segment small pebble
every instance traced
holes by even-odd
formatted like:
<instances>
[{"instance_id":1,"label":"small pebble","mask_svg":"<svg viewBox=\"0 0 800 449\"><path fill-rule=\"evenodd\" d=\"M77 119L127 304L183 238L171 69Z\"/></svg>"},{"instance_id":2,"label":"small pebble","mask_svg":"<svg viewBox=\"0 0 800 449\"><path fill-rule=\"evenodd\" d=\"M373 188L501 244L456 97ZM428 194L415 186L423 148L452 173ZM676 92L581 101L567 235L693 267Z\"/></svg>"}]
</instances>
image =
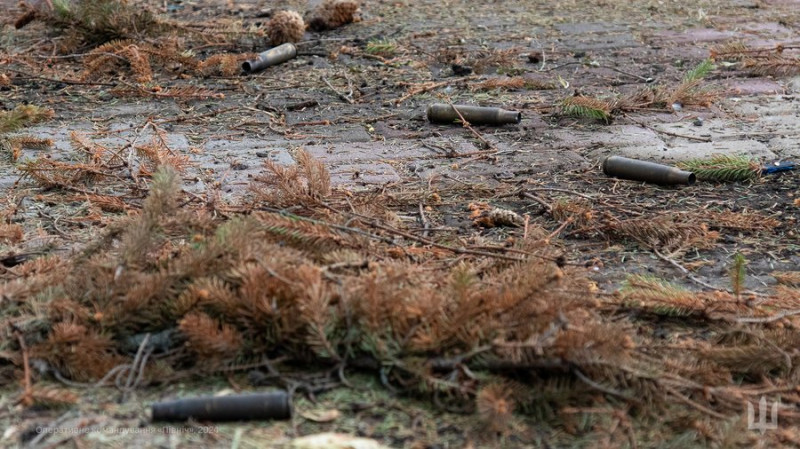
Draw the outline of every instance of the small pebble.
<instances>
[{"instance_id":1,"label":"small pebble","mask_svg":"<svg viewBox=\"0 0 800 449\"><path fill-rule=\"evenodd\" d=\"M672 104L672 109L677 112L682 110L682 104L678 102L676 102Z\"/></svg>"},{"instance_id":2,"label":"small pebble","mask_svg":"<svg viewBox=\"0 0 800 449\"><path fill-rule=\"evenodd\" d=\"M693 125L696 126L701 126L703 125L703 121L702 118L697 117L693 122Z\"/></svg>"}]
</instances>

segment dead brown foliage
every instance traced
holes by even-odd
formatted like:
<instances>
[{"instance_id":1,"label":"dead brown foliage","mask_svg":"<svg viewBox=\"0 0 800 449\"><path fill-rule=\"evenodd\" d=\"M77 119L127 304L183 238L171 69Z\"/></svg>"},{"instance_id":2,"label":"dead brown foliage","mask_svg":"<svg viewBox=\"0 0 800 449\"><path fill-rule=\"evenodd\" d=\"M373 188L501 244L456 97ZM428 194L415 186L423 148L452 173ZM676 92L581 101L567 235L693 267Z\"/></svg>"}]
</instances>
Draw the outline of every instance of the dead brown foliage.
<instances>
[{"instance_id":1,"label":"dead brown foliage","mask_svg":"<svg viewBox=\"0 0 800 449\"><path fill-rule=\"evenodd\" d=\"M342 196L332 188L325 166L298 149L298 166L288 168L266 162L266 173L254 184L246 215L227 220L212 216L204 207L185 214L177 208L181 193L174 169L164 168L164 158L153 157L157 168L140 212L121 218L111 234L76 257L82 261L37 259L19 266L17 279L2 286L3 299L15 304L32 304L6 319L23 331L33 357L72 380L98 380L131 358L121 342L166 332L170 356L143 369L143 382L163 382L181 375L251 367L252 354L275 353L295 362L340 366L383 367L384 382L405 391L448 397L448 401L473 403L487 430L505 435L514 430L517 410L551 410L578 405L591 406L600 394L616 398L645 413L653 413L653 406L686 407L685 413L738 414L748 390L731 382L735 375L745 375L756 387L764 376L780 384L796 362L788 350L798 343L792 314L781 328L768 327L783 312L799 306L795 291L780 291L752 305L726 292L694 292L653 277L631 277L619 295L603 298L579 270L559 266L541 232L532 230L510 248L472 249L417 238L388 218L392 215L374 197ZM552 206L552 215L578 228L671 251L709 245L717 236L707 225L680 215L617 219L593 211L589 202L564 200ZM680 317L718 325L714 347L689 339L683 351L650 351L665 346L661 341L635 331L637 322L650 316ZM740 316L755 321L748 342L733 336ZM741 226L741 217L722 212L710 217L728 226ZM492 207L477 202L472 209L476 217L491 216ZM762 340L781 350L768 354L754 349ZM47 318L47 327L27 327L23 324L34 318ZM41 394L55 402L70 403L68 396ZM101 151L83 140L89 158ZM27 396L42 384L37 374ZM692 406L673 395L692 396ZM542 395L551 398L552 404L537 402ZM99 204L106 200L86 197Z\"/></svg>"},{"instance_id":2,"label":"dead brown foliage","mask_svg":"<svg viewBox=\"0 0 800 449\"><path fill-rule=\"evenodd\" d=\"M137 82L145 83L151 81L153 77L152 64L170 65L174 64L178 65L184 70L203 70L201 63L192 57L184 55L176 41L163 40L158 47L152 44L135 40L126 40L114 40L99 46L90 52L84 60L83 80L92 80L100 78L112 72L116 73L121 68L129 69Z\"/></svg>"},{"instance_id":3,"label":"dead brown foliage","mask_svg":"<svg viewBox=\"0 0 800 449\"><path fill-rule=\"evenodd\" d=\"M792 49L797 50L798 46L790 46L782 44L778 44L773 47L766 47L760 48L748 46L741 42L730 42L711 48L710 57L717 60L738 62L742 69L754 75L761 76L791 76L800 73L800 56L788 54Z\"/></svg>"},{"instance_id":4,"label":"dead brown foliage","mask_svg":"<svg viewBox=\"0 0 800 449\"><path fill-rule=\"evenodd\" d=\"M507 78L491 78L478 83L473 83L469 85L470 90L482 90L505 89L510 90L523 88L526 84L525 79L521 77L509 77Z\"/></svg>"}]
</instances>

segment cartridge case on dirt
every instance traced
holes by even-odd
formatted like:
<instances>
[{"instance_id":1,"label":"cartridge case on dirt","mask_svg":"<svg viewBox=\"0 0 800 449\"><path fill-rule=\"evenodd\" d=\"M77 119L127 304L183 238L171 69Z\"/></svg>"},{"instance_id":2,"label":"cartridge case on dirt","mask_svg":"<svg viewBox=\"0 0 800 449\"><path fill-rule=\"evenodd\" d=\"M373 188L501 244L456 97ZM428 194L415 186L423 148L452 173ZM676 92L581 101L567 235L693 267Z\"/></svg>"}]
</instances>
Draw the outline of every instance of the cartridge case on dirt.
<instances>
[{"instance_id":1,"label":"cartridge case on dirt","mask_svg":"<svg viewBox=\"0 0 800 449\"><path fill-rule=\"evenodd\" d=\"M694 173L682 170L677 168L651 162L627 158L619 156L610 156L603 161L603 171L606 175L625 179L645 182L663 185L694 184L696 178Z\"/></svg>"},{"instance_id":2,"label":"cartridge case on dirt","mask_svg":"<svg viewBox=\"0 0 800 449\"><path fill-rule=\"evenodd\" d=\"M291 415L291 408L289 402L289 395L281 390L275 392L259 393L212 397L204 397L183 399L152 404L152 421L185 421L191 418L200 421L229 421L279 419L289 419Z\"/></svg>"},{"instance_id":3,"label":"cartridge case on dirt","mask_svg":"<svg viewBox=\"0 0 800 449\"><path fill-rule=\"evenodd\" d=\"M268 67L282 63L296 57L297 53L296 47L290 43L285 43L259 54L257 59L246 61L242 64L242 69L247 73L254 73L265 69Z\"/></svg>"},{"instance_id":4,"label":"cartridge case on dirt","mask_svg":"<svg viewBox=\"0 0 800 449\"><path fill-rule=\"evenodd\" d=\"M445 123L450 124L461 120L460 114L465 120L471 124L480 125L499 125L516 123L520 123L521 119L521 113L517 111L513 111L492 107L482 107L466 105L432 104L427 108L427 116L430 122L435 123Z\"/></svg>"}]
</instances>

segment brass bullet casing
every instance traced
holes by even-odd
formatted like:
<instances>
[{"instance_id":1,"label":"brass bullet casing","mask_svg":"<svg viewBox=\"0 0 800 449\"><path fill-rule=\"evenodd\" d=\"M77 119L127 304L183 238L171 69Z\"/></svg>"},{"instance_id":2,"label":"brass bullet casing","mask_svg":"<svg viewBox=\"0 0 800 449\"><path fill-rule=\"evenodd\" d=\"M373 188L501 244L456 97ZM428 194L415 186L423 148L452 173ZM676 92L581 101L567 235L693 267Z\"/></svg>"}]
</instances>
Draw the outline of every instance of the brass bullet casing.
<instances>
[{"instance_id":1,"label":"brass bullet casing","mask_svg":"<svg viewBox=\"0 0 800 449\"><path fill-rule=\"evenodd\" d=\"M288 419L292 416L288 393L284 391L275 391L273 392L244 394L214 397L206 397L190 398L156 403L152 404L152 421L185 421L189 419L200 421L238 421L245 420Z\"/></svg>"},{"instance_id":2,"label":"brass bullet casing","mask_svg":"<svg viewBox=\"0 0 800 449\"><path fill-rule=\"evenodd\" d=\"M296 47L291 43L286 43L270 49L259 54L257 59L243 62L242 67L243 71L247 73L254 73L265 69L268 67L282 63L296 57L297 53Z\"/></svg>"},{"instance_id":3,"label":"brass bullet casing","mask_svg":"<svg viewBox=\"0 0 800 449\"><path fill-rule=\"evenodd\" d=\"M629 180L639 181L663 185L695 184L696 179L695 174L691 172L660 164L617 156L610 156L605 159L602 166L603 171L606 175Z\"/></svg>"},{"instance_id":4,"label":"brass bullet casing","mask_svg":"<svg viewBox=\"0 0 800 449\"><path fill-rule=\"evenodd\" d=\"M459 112L468 123L476 125L494 125L515 124L520 123L522 117L520 112L501 109L493 107L482 107L466 105L432 104L427 108L427 117L431 123L440 123L449 124L460 122ZM458 114L454 108L458 109Z\"/></svg>"}]
</instances>

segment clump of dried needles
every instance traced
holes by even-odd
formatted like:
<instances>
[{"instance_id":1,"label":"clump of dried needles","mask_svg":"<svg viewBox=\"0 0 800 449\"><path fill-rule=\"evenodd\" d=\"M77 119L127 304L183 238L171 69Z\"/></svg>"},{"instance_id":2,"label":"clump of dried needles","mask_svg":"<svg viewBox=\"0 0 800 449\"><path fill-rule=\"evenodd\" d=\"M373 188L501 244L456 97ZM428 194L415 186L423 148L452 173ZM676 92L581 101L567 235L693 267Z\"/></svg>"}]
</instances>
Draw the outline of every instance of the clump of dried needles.
<instances>
[{"instance_id":1,"label":"clump of dried needles","mask_svg":"<svg viewBox=\"0 0 800 449\"><path fill-rule=\"evenodd\" d=\"M36 2L20 1L22 13L15 24L18 29L35 20L40 20L51 26L66 31L67 46L89 45L95 46L112 40L134 38L157 32L164 29L151 11L138 5L131 4L125 0L57 0Z\"/></svg>"},{"instance_id":2,"label":"clump of dried needles","mask_svg":"<svg viewBox=\"0 0 800 449\"><path fill-rule=\"evenodd\" d=\"M389 218L393 216L371 195L343 195L332 188L326 167L301 150L293 168L266 162L264 175L255 181L246 213L225 219L206 208L184 209L178 171L181 163L149 150L140 150L141 157L160 162L142 173L150 173L149 192L140 209L110 226L107 235L74 256L36 258L19 266L22 275L2 285L7 330L0 341L7 361L0 363L0 378L15 379L16 368L35 360L74 382L99 379L129 358L125 341L140 341L146 335L164 335L159 363L144 365L140 383L155 384L186 376L249 369L264 362L263 353L285 361L346 370L355 368L373 370L389 388L454 404L473 404L487 429L505 435L515 424L515 414L534 413L546 417L566 408L598 406L600 396L625 404L638 414L655 417L664 408L683 408L686 413L724 418L742 413L741 397L758 390L758 380L749 388L732 379L744 375L760 380L772 365L778 374L787 368L743 347L740 340L723 338L741 316L755 317L748 334L765 337L786 352L800 341L794 327L770 328L768 324L797 301L783 290L752 306L737 299L746 292L694 292L654 277L632 276L617 297L602 297L581 271L556 263L555 248L537 232L529 231L508 252L464 249L440 241L415 238ZM606 220L607 233L669 250L708 242L711 231L687 218L672 216L659 220ZM713 347L688 345L679 352L661 348L663 342L635 331L637 323L660 317L693 319L703 330L710 321L720 339ZM75 135L75 141L88 152L86 161L69 167L77 174L68 178L60 166L58 178L33 178L49 186L79 186L91 176L102 178L110 167L92 143ZM22 401L28 404L69 403L72 398L39 388L40 374L23 381ZM589 204L560 204L558 216L576 226L599 226ZM775 375L767 381L781 386L790 379ZM518 215L513 225L528 226ZM620 310L632 313L621 321Z\"/></svg>"}]
</instances>

